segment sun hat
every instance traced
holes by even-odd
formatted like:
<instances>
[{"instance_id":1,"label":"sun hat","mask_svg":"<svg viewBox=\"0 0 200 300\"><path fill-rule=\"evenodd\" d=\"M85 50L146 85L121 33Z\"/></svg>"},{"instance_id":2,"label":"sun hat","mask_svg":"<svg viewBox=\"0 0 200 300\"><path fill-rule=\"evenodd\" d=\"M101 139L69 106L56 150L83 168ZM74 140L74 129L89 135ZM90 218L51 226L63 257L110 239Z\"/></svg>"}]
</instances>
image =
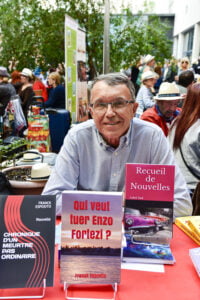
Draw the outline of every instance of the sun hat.
<instances>
[{"instance_id":1,"label":"sun hat","mask_svg":"<svg viewBox=\"0 0 200 300\"><path fill-rule=\"evenodd\" d=\"M50 166L46 163L37 163L33 165L31 171L31 180L47 180L49 178L51 171L51 170Z\"/></svg>"},{"instance_id":2,"label":"sun hat","mask_svg":"<svg viewBox=\"0 0 200 300\"><path fill-rule=\"evenodd\" d=\"M154 98L154 100L178 100L183 99L183 96L181 96L178 86L174 83L165 82L161 84L157 95Z\"/></svg>"},{"instance_id":3,"label":"sun hat","mask_svg":"<svg viewBox=\"0 0 200 300\"><path fill-rule=\"evenodd\" d=\"M150 71L145 71L147 72L143 72L141 78L141 80L142 82L146 80L154 78L158 78L159 77L157 73Z\"/></svg>"},{"instance_id":4,"label":"sun hat","mask_svg":"<svg viewBox=\"0 0 200 300\"><path fill-rule=\"evenodd\" d=\"M24 68L21 73L22 76L23 74L23 76L32 78L33 74L31 70L27 68Z\"/></svg>"},{"instance_id":5,"label":"sun hat","mask_svg":"<svg viewBox=\"0 0 200 300\"><path fill-rule=\"evenodd\" d=\"M146 64L153 60L153 59L156 57L149 54L147 55L146 55L144 59L144 63Z\"/></svg>"},{"instance_id":6,"label":"sun hat","mask_svg":"<svg viewBox=\"0 0 200 300\"><path fill-rule=\"evenodd\" d=\"M8 72L7 73L7 68L2 66L0 66L0 76L5 77L9 77L10 76Z\"/></svg>"}]
</instances>

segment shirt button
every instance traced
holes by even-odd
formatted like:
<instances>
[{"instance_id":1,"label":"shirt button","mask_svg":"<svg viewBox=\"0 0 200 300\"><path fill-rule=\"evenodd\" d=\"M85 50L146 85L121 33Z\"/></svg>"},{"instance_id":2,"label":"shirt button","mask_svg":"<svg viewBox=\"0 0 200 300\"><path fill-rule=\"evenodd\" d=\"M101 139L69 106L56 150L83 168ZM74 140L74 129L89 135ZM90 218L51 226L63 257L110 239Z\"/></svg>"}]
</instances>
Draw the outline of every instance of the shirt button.
<instances>
[{"instance_id":1,"label":"shirt button","mask_svg":"<svg viewBox=\"0 0 200 300\"><path fill-rule=\"evenodd\" d=\"M115 152L116 157L118 154L118 152Z\"/></svg>"}]
</instances>

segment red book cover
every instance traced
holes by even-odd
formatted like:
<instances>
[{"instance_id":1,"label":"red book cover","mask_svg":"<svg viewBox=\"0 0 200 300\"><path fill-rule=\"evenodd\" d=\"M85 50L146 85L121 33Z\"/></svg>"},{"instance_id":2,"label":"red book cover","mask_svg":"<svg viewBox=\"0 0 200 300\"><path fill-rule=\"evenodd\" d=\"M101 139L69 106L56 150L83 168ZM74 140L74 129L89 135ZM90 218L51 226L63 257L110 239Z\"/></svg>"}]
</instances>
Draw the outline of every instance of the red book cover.
<instances>
[{"instance_id":1,"label":"red book cover","mask_svg":"<svg viewBox=\"0 0 200 300\"><path fill-rule=\"evenodd\" d=\"M46 286L53 286L54 270L55 227L55 196L24 195L1 195L0 198L0 289L19 288L25 288L42 287L45 279L46 281Z\"/></svg>"},{"instance_id":2,"label":"red book cover","mask_svg":"<svg viewBox=\"0 0 200 300\"><path fill-rule=\"evenodd\" d=\"M125 189L126 193L125 198L126 200L130 199L134 200L167 201L173 201L174 197L174 166L168 165L161 165L139 164L126 164L126 185Z\"/></svg>"},{"instance_id":3,"label":"red book cover","mask_svg":"<svg viewBox=\"0 0 200 300\"><path fill-rule=\"evenodd\" d=\"M172 235L173 213L174 187L174 166L168 165L133 164L127 164L126 167L125 192L125 204L124 221L126 245L123 249L123 256L125 261L140 262L162 263L171 264L175 262L169 246Z\"/></svg>"}]
</instances>

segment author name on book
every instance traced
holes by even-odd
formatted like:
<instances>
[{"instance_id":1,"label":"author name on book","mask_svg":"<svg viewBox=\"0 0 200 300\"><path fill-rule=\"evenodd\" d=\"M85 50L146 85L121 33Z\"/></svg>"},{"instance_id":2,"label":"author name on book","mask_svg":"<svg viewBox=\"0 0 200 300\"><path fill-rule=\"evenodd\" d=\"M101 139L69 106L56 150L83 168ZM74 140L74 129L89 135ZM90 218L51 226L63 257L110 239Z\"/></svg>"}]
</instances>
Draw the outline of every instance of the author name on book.
<instances>
[{"instance_id":1,"label":"author name on book","mask_svg":"<svg viewBox=\"0 0 200 300\"><path fill-rule=\"evenodd\" d=\"M86 273L80 274L79 273L75 274L75 276L76 280L78 278L106 278L106 274L104 273Z\"/></svg>"}]
</instances>

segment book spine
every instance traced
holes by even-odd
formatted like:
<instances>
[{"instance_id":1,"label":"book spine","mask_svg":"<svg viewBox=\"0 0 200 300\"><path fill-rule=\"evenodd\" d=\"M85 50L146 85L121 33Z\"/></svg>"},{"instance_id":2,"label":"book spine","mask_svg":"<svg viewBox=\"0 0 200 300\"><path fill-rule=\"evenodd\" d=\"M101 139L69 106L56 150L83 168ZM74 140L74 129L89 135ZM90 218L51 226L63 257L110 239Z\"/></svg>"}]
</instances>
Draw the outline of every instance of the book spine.
<instances>
[{"instance_id":1,"label":"book spine","mask_svg":"<svg viewBox=\"0 0 200 300\"><path fill-rule=\"evenodd\" d=\"M200 245L200 239L199 241L195 234L189 230L186 226L181 223L176 219L175 222L176 225L181 229L192 239L199 245Z\"/></svg>"},{"instance_id":2,"label":"book spine","mask_svg":"<svg viewBox=\"0 0 200 300\"><path fill-rule=\"evenodd\" d=\"M188 224L191 229L197 237L197 239L200 239L200 233L198 229L196 227L192 222L193 221L188 220Z\"/></svg>"}]
</instances>

